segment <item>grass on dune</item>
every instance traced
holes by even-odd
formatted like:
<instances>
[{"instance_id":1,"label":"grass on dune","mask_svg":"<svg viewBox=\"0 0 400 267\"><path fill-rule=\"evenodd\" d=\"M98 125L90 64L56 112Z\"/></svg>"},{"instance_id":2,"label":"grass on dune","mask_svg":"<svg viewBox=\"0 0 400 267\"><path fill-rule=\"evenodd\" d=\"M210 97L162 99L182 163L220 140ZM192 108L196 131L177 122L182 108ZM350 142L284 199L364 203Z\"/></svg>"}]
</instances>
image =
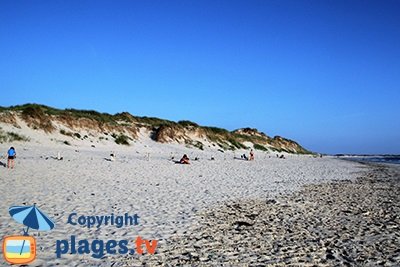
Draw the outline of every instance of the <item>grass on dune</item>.
<instances>
[{"instance_id":1,"label":"grass on dune","mask_svg":"<svg viewBox=\"0 0 400 267\"><path fill-rule=\"evenodd\" d=\"M210 141L224 149L230 150L241 149L249 149L243 142L250 142L254 144L254 148L259 150L268 151L265 145L268 145L270 150L280 152L286 152L293 153L293 149L296 153L305 154L312 154L293 141L279 137L271 138L262 133L258 133L256 129L247 128L243 128L241 132L227 130L219 127L201 126L194 122L183 120L176 122L169 120L152 117L146 117L134 116L127 112L117 113L113 115L108 113L103 113L93 110L85 110L69 108L65 109L60 109L38 104L25 104L16 106L4 107L0 107L0 112L7 111L17 111L21 113L21 117L25 120L30 127L34 129L41 129L47 132L55 131L55 127L52 123L51 117L54 116L70 125L82 118L89 120L80 123L86 123L87 127L97 127L102 130L106 128L120 132L126 130L134 135L138 128L145 127L152 131L156 131L162 127L171 127L175 130L182 131L180 130L194 129L199 130ZM120 144L129 145L129 137L122 134L114 137L116 143ZM71 132L59 132L62 134L79 138L78 134ZM197 145L199 148L203 146Z\"/></svg>"}]
</instances>

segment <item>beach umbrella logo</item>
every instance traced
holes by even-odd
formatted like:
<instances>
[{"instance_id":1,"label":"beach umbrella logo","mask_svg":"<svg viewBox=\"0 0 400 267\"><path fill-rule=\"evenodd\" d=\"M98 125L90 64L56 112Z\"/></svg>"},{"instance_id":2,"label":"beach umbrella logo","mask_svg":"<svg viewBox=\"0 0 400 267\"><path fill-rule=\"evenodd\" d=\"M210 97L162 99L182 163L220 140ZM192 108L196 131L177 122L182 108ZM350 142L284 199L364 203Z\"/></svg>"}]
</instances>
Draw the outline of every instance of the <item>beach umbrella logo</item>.
<instances>
[{"instance_id":1,"label":"beach umbrella logo","mask_svg":"<svg viewBox=\"0 0 400 267\"><path fill-rule=\"evenodd\" d=\"M12 264L26 264L32 262L36 257L36 241L33 237L28 235L29 230L32 229L40 231L47 231L52 229L55 227L55 223L35 205L31 206L13 206L9 208L10 216L16 221L27 227L27 229L23 228L23 235L17 236L8 236L3 239L3 255L6 261Z\"/></svg>"}]
</instances>

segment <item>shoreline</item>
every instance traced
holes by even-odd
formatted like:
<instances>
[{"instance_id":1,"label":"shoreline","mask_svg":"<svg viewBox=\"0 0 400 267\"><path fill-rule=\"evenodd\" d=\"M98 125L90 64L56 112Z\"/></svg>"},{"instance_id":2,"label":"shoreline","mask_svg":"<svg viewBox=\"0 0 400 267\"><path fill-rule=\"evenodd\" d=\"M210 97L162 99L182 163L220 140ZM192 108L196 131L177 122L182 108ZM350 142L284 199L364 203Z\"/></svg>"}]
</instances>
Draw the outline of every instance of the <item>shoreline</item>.
<instances>
[{"instance_id":1,"label":"shoreline","mask_svg":"<svg viewBox=\"0 0 400 267\"><path fill-rule=\"evenodd\" d=\"M152 266L197 265L218 265L222 264L252 266L288 266L310 266L314 265L323 266L398 266L400 262L400 217L396 214L400 214L400 168L383 164L363 163L366 168L361 175L354 180L339 180L304 186L300 191L274 198L228 202L221 205L201 212L195 216L196 221L186 233L169 238L155 255L143 257L141 261ZM132 263L138 260L126 258L113 265Z\"/></svg>"},{"instance_id":2,"label":"shoreline","mask_svg":"<svg viewBox=\"0 0 400 267\"><path fill-rule=\"evenodd\" d=\"M394 166L400 167L400 162L381 161L375 161L363 159L352 158L338 157L337 159L343 160L346 161L355 162L363 164L368 164L373 165L377 164L379 165L381 164L390 166Z\"/></svg>"}]
</instances>

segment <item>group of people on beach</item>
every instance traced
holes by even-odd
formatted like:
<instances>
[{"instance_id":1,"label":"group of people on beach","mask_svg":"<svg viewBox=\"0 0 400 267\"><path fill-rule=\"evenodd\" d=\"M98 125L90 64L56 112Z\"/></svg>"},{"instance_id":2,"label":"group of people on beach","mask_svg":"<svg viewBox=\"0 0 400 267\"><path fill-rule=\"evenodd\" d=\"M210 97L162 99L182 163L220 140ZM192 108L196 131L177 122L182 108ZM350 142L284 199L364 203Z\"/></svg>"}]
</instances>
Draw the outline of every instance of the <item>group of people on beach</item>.
<instances>
[{"instance_id":1,"label":"group of people on beach","mask_svg":"<svg viewBox=\"0 0 400 267\"><path fill-rule=\"evenodd\" d=\"M7 160L7 165L3 164L1 164L5 167L9 168L14 169L15 165L16 151L14 147L10 147L10 148L7 152L7 156L6 154Z\"/></svg>"},{"instance_id":2,"label":"group of people on beach","mask_svg":"<svg viewBox=\"0 0 400 267\"><path fill-rule=\"evenodd\" d=\"M247 160L253 161L255 159L254 154L253 148L252 150L251 148L249 155L249 157L246 156L246 154L242 154L240 159ZM178 163L178 161L175 163L186 164L190 164L190 160L186 153L184 154ZM211 157L211 160L214 160L214 157ZM195 158L195 160L198 160L198 158Z\"/></svg>"},{"instance_id":3,"label":"group of people on beach","mask_svg":"<svg viewBox=\"0 0 400 267\"><path fill-rule=\"evenodd\" d=\"M253 149L251 149L249 155L249 156L248 158L246 154L242 154L241 157L242 160L250 160L250 161L254 160L254 153Z\"/></svg>"},{"instance_id":4,"label":"group of people on beach","mask_svg":"<svg viewBox=\"0 0 400 267\"><path fill-rule=\"evenodd\" d=\"M9 168L13 169L15 166L16 151L14 147L10 147L10 148L7 152L7 168ZM241 159L248 160L254 160L254 153L253 149L251 149L248 158L245 154L241 155ZM190 164L190 160L186 153L183 156L178 163L183 164ZM112 152L110 155L111 161L115 161L115 152ZM60 154L58 154L57 159L60 159Z\"/></svg>"}]
</instances>

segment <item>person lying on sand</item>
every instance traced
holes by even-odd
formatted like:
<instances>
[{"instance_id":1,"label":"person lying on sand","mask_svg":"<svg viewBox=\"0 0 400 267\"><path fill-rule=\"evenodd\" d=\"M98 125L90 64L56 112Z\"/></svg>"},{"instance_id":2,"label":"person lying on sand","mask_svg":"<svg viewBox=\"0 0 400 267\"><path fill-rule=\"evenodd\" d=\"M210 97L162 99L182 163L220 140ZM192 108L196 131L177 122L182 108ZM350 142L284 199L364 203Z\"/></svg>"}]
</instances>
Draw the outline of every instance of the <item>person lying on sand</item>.
<instances>
[{"instance_id":1,"label":"person lying on sand","mask_svg":"<svg viewBox=\"0 0 400 267\"><path fill-rule=\"evenodd\" d=\"M7 165L1 161L2 160L6 158L4 157L1 155L0 154L0 166L7 167Z\"/></svg>"},{"instance_id":2,"label":"person lying on sand","mask_svg":"<svg viewBox=\"0 0 400 267\"><path fill-rule=\"evenodd\" d=\"M190 164L188 156L185 154L184 154L180 161L181 164Z\"/></svg>"}]
</instances>

